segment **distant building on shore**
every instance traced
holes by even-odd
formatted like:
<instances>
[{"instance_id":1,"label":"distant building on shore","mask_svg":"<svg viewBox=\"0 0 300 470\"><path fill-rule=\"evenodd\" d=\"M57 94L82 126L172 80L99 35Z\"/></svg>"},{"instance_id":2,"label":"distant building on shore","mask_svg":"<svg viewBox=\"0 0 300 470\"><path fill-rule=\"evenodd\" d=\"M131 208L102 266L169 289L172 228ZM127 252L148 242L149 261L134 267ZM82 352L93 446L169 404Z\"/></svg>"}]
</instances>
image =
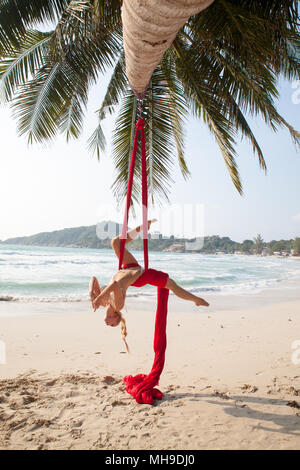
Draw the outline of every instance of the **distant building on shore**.
<instances>
[{"instance_id":1,"label":"distant building on shore","mask_svg":"<svg viewBox=\"0 0 300 470\"><path fill-rule=\"evenodd\" d=\"M166 252L183 252L185 251L185 247L184 244L178 243L174 243L169 247L164 249L163 251Z\"/></svg>"}]
</instances>

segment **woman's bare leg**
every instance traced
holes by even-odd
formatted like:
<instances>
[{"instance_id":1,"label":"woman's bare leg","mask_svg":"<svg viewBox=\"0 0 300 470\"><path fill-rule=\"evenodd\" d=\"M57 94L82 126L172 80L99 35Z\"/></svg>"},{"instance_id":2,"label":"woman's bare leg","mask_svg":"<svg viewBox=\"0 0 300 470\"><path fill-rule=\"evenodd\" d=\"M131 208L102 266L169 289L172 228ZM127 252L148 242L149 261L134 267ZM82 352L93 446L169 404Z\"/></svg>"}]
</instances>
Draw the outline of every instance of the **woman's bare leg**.
<instances>
[{"instance_id":1,"label":"woman's bare leg","mask_svg":"<svg viewBox=\"0 0 300 470\"><path fill-rule=\"evenodd\" d=\"M178 285L173 279L169 278L168 279L165 287L170 290L177 296L185 300L189 300L194 302L197 306L206 306L210 305L203 299L189 292Z\"/></svg>"},{"instance_id":2,"label":"woman's bare leg","mask_svg":"<svg viewBox=\"0 0 300 470\"><path fill-rule=\"evenodd\" d=\"M141 225L127 232L127 237L125 243L126 244L130 243L131 241L135 239L142 228L142 225ZM123 260L123 264L128 264L137 263L137 261L135 257L131 254L127 248L125 248L124 251ZM118 236L113 238L111 242L112 247L118 259L119 259L120 249L121 235ZM148 221L148 229L149 229L152 223L156 221L156 219L153 219Z\"/></svg>"}]
</instances>

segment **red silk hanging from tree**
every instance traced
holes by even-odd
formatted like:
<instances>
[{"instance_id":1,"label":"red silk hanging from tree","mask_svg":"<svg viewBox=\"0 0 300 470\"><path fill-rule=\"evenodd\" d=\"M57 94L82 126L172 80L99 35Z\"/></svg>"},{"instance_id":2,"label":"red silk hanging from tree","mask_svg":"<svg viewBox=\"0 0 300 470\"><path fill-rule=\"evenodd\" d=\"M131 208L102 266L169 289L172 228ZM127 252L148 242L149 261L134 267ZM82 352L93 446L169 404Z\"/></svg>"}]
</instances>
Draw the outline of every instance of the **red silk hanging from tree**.
<instances>
[{"instance_id":1,"label":"red silk hanging from tree","mask_svg":"<svg viewBox=\"0 0 300 470\"><path fill-rule=\"evenodd\" d=\"M154 344L154 351L155 355L153 365L151 371L148 375L144 374L139 374L135 376L128 375L123 379L126 386L126 391L134 397L138 403L154 404L154 399L162 399L163 393L154 387L159 383L159 379L164 367L166 344L166 324L167 318L169 290L163 287L157 286L157 305L155 325ZM151 270L148 269L148 206L147 183L146 157L144 128L145 124L143 119L139 118L136 124L136 128L130 165L126 198L126 204L123 222L121 242L120 244L119 269L122 269L122 264L127 234L129 212L130 208L132 191L133 180L139 136L141 137L141 153L142 185L143 233L144 263L145 271L142 276L143 280L142 285L147 284L147 278L151 276Z\"/></svg>"},{"instance_id":2,"label":"red silk hanging from tree","mask_svg":"<svg viewBox=\"0 0 300 470\"><path fill-rule=\"evenodd\" d=\"M143 236L144 258L144 266L146 271L148 268L148 231L147 210L148 206L147 187L146 155L145 144L145 136L144 129L145 123L143 119L139 118L136 124L136 128L130 165L126 198L126 204L123 221L119 260L119 269L121 269L122 264L127 233L129 212L130 208L132 191L133 179L136 160L137 149L139 138L139 133L141 136L141 155L142 177L142 192L143 226Z\"/></svg>"}]
</instances>

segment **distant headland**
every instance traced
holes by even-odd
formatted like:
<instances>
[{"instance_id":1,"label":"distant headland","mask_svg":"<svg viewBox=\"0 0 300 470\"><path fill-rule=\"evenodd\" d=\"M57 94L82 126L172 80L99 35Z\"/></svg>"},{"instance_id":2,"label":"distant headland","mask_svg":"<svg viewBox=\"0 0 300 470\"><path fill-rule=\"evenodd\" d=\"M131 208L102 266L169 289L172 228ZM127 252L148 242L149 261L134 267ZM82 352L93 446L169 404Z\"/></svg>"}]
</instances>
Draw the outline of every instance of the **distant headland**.
<instances>
[{"instance_id":1,"label":"distant headland","mask_svg":"<svg viewBox=\"0 0 300 470\"><path fill-rule=\"evenodd\" d=\"M166 237L157 232L153 235L149 234L149 250L154 251L187 252L191 253L232 254L290 256L300 256L300 238L285 240L273 240L269 242L265 242L259 234L252 239L247 239L240 243L230 239L230 237L222 237L215 235L205 237L203 246L200 250L195 243L195 249L186 250L186 244L196 239L175 238L174 236ZM80 248L105 249L110 248L111 231L117 235L121 232L121 225L115 222L109 221L105 221L101 223L102 236L99 237L99 225L84 226L71 228L67 228L50 232L43 232L29 236L10 238L0 242L6 244L37 246ZM142 250L143 247L141 238L133 241L131 246L132 250ZM108 236L103 238L104 231L107 230Z\"/></svg>"}]
</instances>

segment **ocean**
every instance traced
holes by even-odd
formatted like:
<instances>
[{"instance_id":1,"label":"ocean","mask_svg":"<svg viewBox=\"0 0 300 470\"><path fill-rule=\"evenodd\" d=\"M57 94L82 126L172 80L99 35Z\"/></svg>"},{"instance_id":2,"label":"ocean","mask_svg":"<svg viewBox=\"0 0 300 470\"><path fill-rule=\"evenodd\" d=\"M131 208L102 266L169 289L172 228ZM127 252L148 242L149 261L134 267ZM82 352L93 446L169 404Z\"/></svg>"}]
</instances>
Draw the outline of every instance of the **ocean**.
<instances>
[{"instance_id":1,"label":"ocean","mask_svg":"<svg viewBox=\"0 0 300 470\"><path fill-rule=\"evenodd\" d=\"M41 302L76 301L87 300L89 279L93 274L97 277L101 285L107 284L118 268L118 262L112 250L104 250L52 247L37 247L0 244L0 299L11 298L12 301ZM265 257L236 255L220 255L181 253L150 252L150 264L152 268L168 272L173 279L186 289L199 294L207 292L218 293L224 295L232 294L255 293L267 288L279 287L279 282L284 287L284 281L300 278L300 261L290 258ZM156 293L156 289L150 285L142 288L132 288L128 290L128 297L138 297L145 300L152 298ZM133 252L138 261L143 265L143 252Z\"/></svg>"}]
</instances>

